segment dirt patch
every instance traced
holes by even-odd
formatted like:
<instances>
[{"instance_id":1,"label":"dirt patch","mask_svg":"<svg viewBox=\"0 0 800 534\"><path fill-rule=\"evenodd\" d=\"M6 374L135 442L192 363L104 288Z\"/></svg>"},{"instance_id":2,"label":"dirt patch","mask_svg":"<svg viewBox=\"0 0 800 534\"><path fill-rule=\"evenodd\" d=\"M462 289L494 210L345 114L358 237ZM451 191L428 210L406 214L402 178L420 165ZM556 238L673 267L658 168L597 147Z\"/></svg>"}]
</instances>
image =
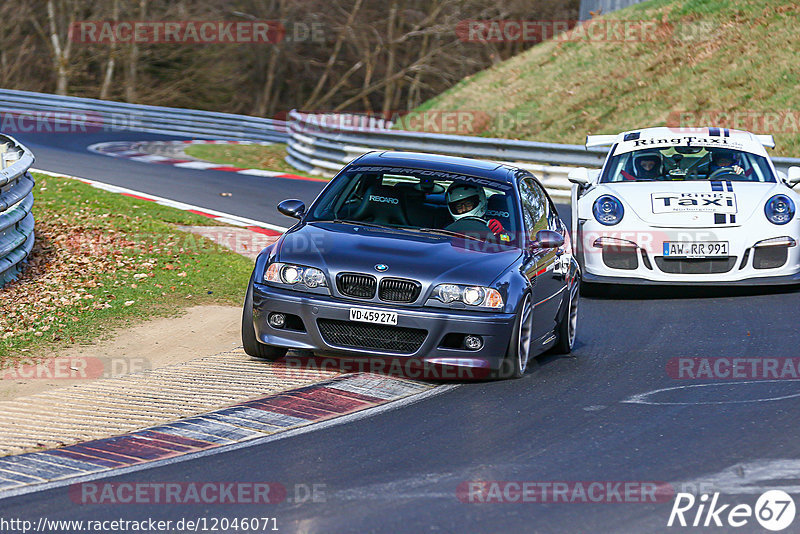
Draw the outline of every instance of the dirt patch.
<instances>
[{"instance_id":1,"label":"dirt patch","mask_svg":"<svg viewBox=\"0 0 800 534\"><path fill-rule=\"evenodd\" d=\"M21 363L0 372L0 400L8 400L49 390L111 378L162 367L231 350L241 345L240 334L241 307L212 305L190 307L180 316L154 319L116 332L111 339L99 341L93 344L70 347L59 352L57 357L38 359L36 364Z\"/></svg>"}]
</instances>

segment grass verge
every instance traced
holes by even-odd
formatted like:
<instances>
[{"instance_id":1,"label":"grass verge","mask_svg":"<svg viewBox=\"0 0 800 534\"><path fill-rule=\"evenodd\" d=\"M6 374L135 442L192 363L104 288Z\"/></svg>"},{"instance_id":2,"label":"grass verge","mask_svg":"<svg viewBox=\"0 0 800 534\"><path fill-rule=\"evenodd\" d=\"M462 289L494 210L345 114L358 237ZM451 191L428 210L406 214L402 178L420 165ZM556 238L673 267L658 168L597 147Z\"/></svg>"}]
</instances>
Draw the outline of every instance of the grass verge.
<instances>
[{"instance_id":1,"label":"grass verge","mask_svg":"<svg viewBox=\"0 0 800 534\"><path fill-rule=\"evenodd\" d=\"M287 155L286 144L276 143L271 145L201 144L190 145L184 150L187 155L206 161L243 168L261 169L280 172L319 179L323 177L301 172L287 163L284 159Z\"/></svg>"},{"instance_id":2,"label":"grass verge","mask_svg":"<svg viewBox=\"0 0 800 534\"><path fill-rule=\"evenodd\" d=\"M157 316L170 316L191 305L218 303L241 305L253 262L205 239L176 229L175 225L210 225L210 219L199 215L96 189L77 181L34 174L37 183L35 190L36 244L23 278L0 290L0 368L31 357L51 355L69 344L89 342L110 333L116 328Z\"/></svg>"}]
</instances>

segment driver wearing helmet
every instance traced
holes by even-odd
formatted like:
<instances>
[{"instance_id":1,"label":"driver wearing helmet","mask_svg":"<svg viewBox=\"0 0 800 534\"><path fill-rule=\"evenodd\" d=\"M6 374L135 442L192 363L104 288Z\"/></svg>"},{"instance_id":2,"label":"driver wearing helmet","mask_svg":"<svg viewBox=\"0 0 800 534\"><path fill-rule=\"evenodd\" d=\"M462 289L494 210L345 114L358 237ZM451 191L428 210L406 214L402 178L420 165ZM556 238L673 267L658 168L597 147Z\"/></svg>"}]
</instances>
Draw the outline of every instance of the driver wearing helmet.
<instances>
[{"instance_id":1,"label":"driver wearing helmet","mask_svg":"<svg viewBox=\"0 0 800 534\"><path fill-rule=\"evenodd\" d=\"M715 149L712 154L709 170L712 173L720 169L731 169L734 174L744 174L744 170L740 163L739 155L736 151L728 149Z\"/></svg>"},{"instance_id":2,"label":"driver wearing helmet","mask_svg":"<svg viewBox=\"0 0 800 534\"><path fill-rule=\"evenodd\" d=\"M469 184L453 182L448 189L446 195L446 200L448 209L455 222L451 226L460 221L469 218L477 219L484 223L495 236L498 236L505 231L500 221L493 219L486 221L483 218L486 212L488 203L485 193L482 187Z\"/></svg>"},{"instance_id":3,"label":"driver wearing helmet","mask_svg":"<svg viewBox=\"0 0 800 534\"><path fill-rule=\"evenodd\" d=\"M661 156L657 153L651 152L642 152L642 153L634 155L634 171L637 179L653 179L663 176Z\"/></svg>"}]
</instances>

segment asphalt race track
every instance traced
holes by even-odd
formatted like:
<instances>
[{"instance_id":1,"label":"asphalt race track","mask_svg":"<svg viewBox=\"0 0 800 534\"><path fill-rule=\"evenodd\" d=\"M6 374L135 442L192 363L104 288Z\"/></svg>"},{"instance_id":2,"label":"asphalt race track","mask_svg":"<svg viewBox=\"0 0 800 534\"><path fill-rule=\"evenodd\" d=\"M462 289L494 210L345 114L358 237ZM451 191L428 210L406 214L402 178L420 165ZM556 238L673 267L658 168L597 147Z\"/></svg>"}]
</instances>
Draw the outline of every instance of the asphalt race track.
<instances>
[{"instance_id":1,"label":"asphalt race track","mask_svg":"<svg viewBox=\"0 0 800 534\"><path fill-rule=\"evenodd\" d=\"M0 517L64 519L177 519L193 517L275 517L280 532L642 532L681 530L666 527L673 499L658 503L470 503L460 500L456 490L466 481L573 482L668 482L676 491L721 484L724 503L750 503L764 490L788 486L797 494L800 475L800 441L796 414L800 413L800 382L671 378L666 366L672 357L798 357L798 293L790 291L619 290L610 298L583 298L574 357L542 357L521 380L467 383L412 404L350 422L250 447L110 478L117 482L175 482L228 481L277 482L289 489L289 500L270 505L75 505L65 487L0 500ZM289 196L311 201L320 183L243 176L230 173L186 170L89 154L84 147L98 141L157 138L151 135L131 133L112 136L19 136L35 152L38 168L77 175L288 227L290 221L275 212L276 202ZM316 484L325 491L316 502L296 498L294 492ZM737 532L762 531L753 518ZM218 196L223 190L234 193L230 198Z\"/></svg>"},{"instance_id":2,"label":"asphalt race track","mask_svg":"<svg viewBox=\"0 0 800 534\"><path fill-rule=\"evenodd\" d=\"M95 154L86 150L86 146L105 141L146 140L174 140L175 137L133 132L120 132L111 134L98 133L92 134L59 135L51 133L44 133L12 135L31 149L35 156L35 168L74 175L128 188L155 195L282 226L290 226L291 220L278 213L275 208L276 203L286 198L299 198L308 204L313 200L323 184L319 182L285 179L273 180L267 183L264 177L241 175L229 172L185 169L165 165L151 164ZM224 192L232 193L230 197L219 196Z\"/></svg>"}]
</instances>

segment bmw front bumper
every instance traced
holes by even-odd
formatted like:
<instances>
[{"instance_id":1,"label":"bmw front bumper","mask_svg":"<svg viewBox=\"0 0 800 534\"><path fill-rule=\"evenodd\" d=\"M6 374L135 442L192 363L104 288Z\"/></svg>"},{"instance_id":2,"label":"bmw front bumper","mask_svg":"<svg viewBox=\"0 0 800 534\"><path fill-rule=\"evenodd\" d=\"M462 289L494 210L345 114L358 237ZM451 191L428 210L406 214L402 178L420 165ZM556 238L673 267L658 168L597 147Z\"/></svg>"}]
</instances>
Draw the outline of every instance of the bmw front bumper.
<instances>
[{"instance_id":1,"label":"bmw front bumper","mask_svg":"<svg viewBox=\"0 0 800 534\"><path fill-rule=\"evenodd\" d=\"M404 307L372 302L346 301L335 299L329 296L286 290L256 283L253 287L253 318L256 337L261 343L291 349L310 350L316 354L351 357L378 357L384 359L415 360L424 364L461 368L471 368L492 371L500 370L506 354L516 318L515 314L478 312L426 307ZM375 334L390 338L395 332L415 330L422 341L414 349L396 350L339 343L342 337L332 336L329 331L321 329L320 324L336 324L346 339L348 331L355 329L369 334L372 323L350 321L350 308L367 308L385 312L397 312L397 326L385 326L375 329ZM483 341L482 347L476 350L453 346L451 340L461 335L479 335ZM282 329L270 326L268 316L275 312L298 317L301 321L291 320ZM368 341L359 345L370 345Z\"/></svg>"}]
</instances>

